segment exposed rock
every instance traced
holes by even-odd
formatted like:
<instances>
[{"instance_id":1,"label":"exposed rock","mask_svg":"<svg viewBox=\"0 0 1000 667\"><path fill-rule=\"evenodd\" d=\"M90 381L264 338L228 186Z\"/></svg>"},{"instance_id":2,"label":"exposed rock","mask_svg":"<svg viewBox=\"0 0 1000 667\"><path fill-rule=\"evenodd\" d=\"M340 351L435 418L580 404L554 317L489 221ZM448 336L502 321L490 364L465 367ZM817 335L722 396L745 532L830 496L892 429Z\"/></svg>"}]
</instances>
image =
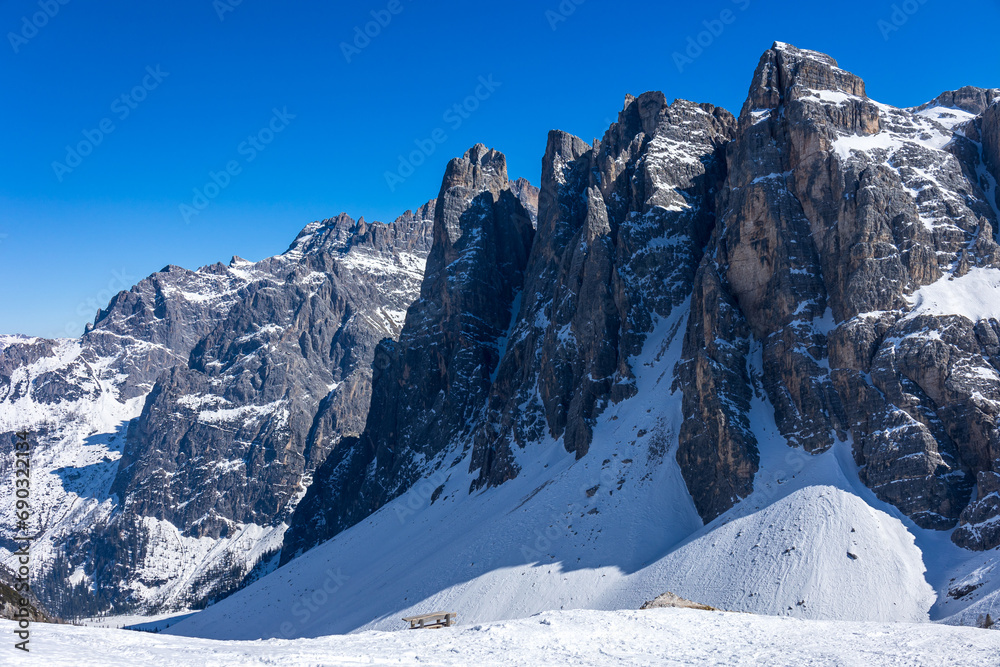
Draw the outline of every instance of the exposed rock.
<instances>
[{"instance_id":1,"label":"exposed rock","mask_svg":"<svg viewBox=\"0 0 1000 667\"><path fill-rule=\"evenodd\" d=\"M680 597L670 592L667 592L650 601L645 602L640 608L640 610L663 608L681 608L711 611L719 611L713 607L694 602Z\"/></svg>"},{"instance_id":2,"label":"exposed rock","mask_svg":"<svg viewBox=\"0 0 1000 667\"><path fill-rule=\"evenodd\" d=\"M922 527L952 528L967 504L975 474L993 467L996 400L1000 399L992 357L975 332L993 330L962 317L910 316L913 291L949 275L957 279L973 269L1000 267L993 231L996 216L981 182L970 176L982 171L977 152L954 147L966 139L958 127L922 113L941 105L978 111L992 93L966 88L910 112L874 103L866 97L863 83L826 56L778 43L761 59L728 156L728 180L718 200L720 229L699 273L707 287L696 287L681 378L692 378L698 355L709 355L713 363L701 362L701 382L685 383L685 417L677 458L703 518L712 519L749 491L755 466L753 437L742 420L754 380L746 377L747 327L761 347L760 376L777 424L790 445L821 453L850 433L863 480L883 499L895 504ZM729 297L715 295L721 289L731 293L736 315L722 318ZM705 497L711 484L721 485L721 497ZM979 523L982 515L971 510L968 521ZM725 343L722 358L711 356L721 343ZM718 414L714 428L702 425Z\"/></svg>"},{"instance_id":3,"label":"exposed rock","mask_svg":"<svg viewBox=\"0 0 1000 667\"><path fill-rule=\"evenodd\" d=\"M953 91L946 91L931 101L914 108L913 111L919 112L938 107L946 109L955 109L962 110L977 116L983 113L996 99L1000 98L1000 88L985 89L971 86L966 86Z\"/></svg>"},{"instance_id":4,"label":"exposed rock","mask_svg":"<svg viewBox=\"0 0 1000 667\"><path fill-rule=\"evenodd\" d=\"M1000 514L1000 472L996 471L999 466L994 462L994 470L978 472L977 482L977 495L961 515L962 524L953 534L953 541L964 548L978 550L987 550L1000 544L1000 522L996 521Z\"/></svg>"},{"instance_id":5,"label":"exposed rock","mask_svg":"<svg viewBox=\"0 0 1000 667\"><path fill-rule=\"evenodd\" d=\"M979 123L983 158L989 174L981 173L982 182L981 186L985 192L992 192L994 209L1000 208L1000 189L997 185L1000 181L1000 99L998 99L983 113Z\"/></svg>"},{"instance_id":6,"label":"exposed rock","mask_svg":"<svg viewBox=\"0 0 1000 667\"><path fill-rule=\"evenodd\" d=\"M525 208L530 214L533 225L537 224L540 189L531 184L527 179L519 178L509 183L511 190Z\"/></svg>"},{"instance_id":7,"label":"exposed rock","mask_svg":"<svg viewBox=\"0 0 1000 667\"><path fill-rule=\"evenodd\" d=\"M476 486L501 483L517 474L515 451L550 434L580 458L587 453L597 417L609 405L635 393L628 359L639 352L656 319L666 319L688 297L701 251L714 220L712 207L704 205L723 178L721 148L731 137L734 119L724 110L680 100L669 106L661 93L647 93L637 98L627 97L625 108L600 143L590 146L565 132L551 131L543 163L538 232L529 263L518 319L512 331L484 418L476 435L472 466L480 471Z\"/></svg>"},{"instance_id":8,"label":"exposed rock","mask_svg":"<svg viewBox=\"0 0 1000 667\"><path fill-rule=\"evenodd\" d=\"M479 144L447 167L439 199L386 225L342 216L307 226L286 253L254 264L240 259L192 271L169 266L116 296L79 339L54 341L0 336L0 449L12 446L14 429L31 427L41 460L52 463L40 492L47 519L39 540L54 558L41 566L59 612L91 599L97 612L122 599L121 608L206 602L182 596L247 573L227 541L251 534L275 548L288 521L283 561L356 523L428 476L446 476L467 457L475 491L519 476L527 449L549 443L580 459L589 453L596 423L607 408L637 392L632 364L654 330L666 341L684 338L672 385L683 392L676 459L700 517L712 521L751 493L760 465L760 415L771 416L789 446L817 454L849 442L863 482L925 529L953 529L953 541L972 550L1000 546L1000 318L989 297L974 292L970 310L946 296L958 290L997 290L1000 253L994 234L1000 215L1000 89L960 88L909 110L869 100L864 82L826 55L777 43L761 57L738 121L723 109L649 93L627 98L617 121L593 145L560 131L549 133L538 190L525 180L509 181L504 156ZM215 544L226 558L149 573L148 560L165 563L201 538ZM0 526L0 546L10 545L10 531Z\"/></svg>"},{"instance_id":9,"label":"exposed rock","mask_svg":"<svg viewBox=\"0 0 1000 667\"><path fill-rule=\"evenodd\" d=\"M983 526L993 512L989 493L966 510L975 475L993 470L994 444L993 330L988 323L913 311L916 289L999 266L988 164L992 90L961 89L910 111L870 101L863 80L839 67L831 57L777 42L760 61L737 126L721 109L679 101L669 106L659 92L626 99L625 108L601 141L590 145L561 131L549 133L538 203L537 231L512 327L498 342L503 357L490 381L474 385L476 397L488 389L486 404L463 403L456 423L471 424L473 489L501 483L520 474L518 451L551 438L578 457L586 456L596 421L606 407L635 393L630 362L657 321L667 320L690 296L690 311L675 386L683 389L683 416L676 456L696 507L705 521L717 517L751 492L760 457L750 411L770 409L787 444L817 454L851 438L863 481L924 527ZM309 510L321 515L331 506L349 506L327 537L403 490L394 486L388 496L363 491L360 485L348 495L328 496ZM357 448L371 453L339 468L340 477L363 477L379 446L374 440ZM454 416L414 396L411 423ZM398 378L400 350L385 348L383 368ZM366 498L359 512L354 497Z\"/></svg>"},{"instance_id":10,"label":"exposed rock","mask_svg":"<svg viewBox=\"0 0 1000 667\"><path fill-rule=\"evenodd\" d=\"M509 329L513 303L522 285L533 233L530 214L510 188L504 155L477 144L461 158L449 162L435 210L433 242L419 299L409 309L399 341L384 340L375 353L372 401L365 430L358 439L343 443L326 461L295 514L282 554L283 562L362 519L410 487L453 439L468 431L484 401L500 360L499 341Z\"/></svg>"},{"instance_id":11,"label":"exposed rock","mask_svg":"<svg viewBox=\"0 0 1000 667\"><path fill-rule=\"evenodd\" d=\"M753 480L759 465L758 443L749 423L753 386L748 363L751 341L750 328L731 294L723 285L718 266L707 257L696 276L683 350L683 359L677 370L677 381L683 389L682 409L685 418L679 436L676 458L698 512L706 522L716 518L753 490Z\"/></svg>"},{"instance_id":12,"label":"exposed rock","mask_svg":"<svg viewBox=\"0 0 1000 667\"><path fill-rule=\"evenodd\" d=\"M271 276L248 287L223 321L199 342L186 366L176 367L158 381L139 419L132 425L112 492L122 497L126 511L167 520L193 536L224 537L231 524L271 525L287 518L287 506L301 489L303 475L310 475L342 437L360 433L370 398L369 364L379 340L399 336L398 315L409 305L421 276L429 235L428 221L405 218L392 225L370 224L343 216L306 229L286 255L267 263ZM379 273L379 283L366 279L372 263Z\"/></svg>"}]
</instances>

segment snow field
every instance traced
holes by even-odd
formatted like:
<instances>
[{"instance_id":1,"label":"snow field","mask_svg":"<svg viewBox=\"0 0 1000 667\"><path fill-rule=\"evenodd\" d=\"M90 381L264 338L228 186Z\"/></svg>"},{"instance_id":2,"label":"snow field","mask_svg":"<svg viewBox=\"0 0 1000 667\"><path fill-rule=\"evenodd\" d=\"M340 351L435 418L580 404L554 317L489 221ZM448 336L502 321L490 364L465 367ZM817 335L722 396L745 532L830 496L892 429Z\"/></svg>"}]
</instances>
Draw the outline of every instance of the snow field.
<instances>
[{"instance_id":1,"label":"snow field","mask_svg":"<svg viewBox=\"0 0 1000 667\"><path fill-rule=\"evenodd\" d=\"M996 667L1000 653L1000 633L968 628L924 624L818 621L679 609L659 609L642 611L552 611L519 620L487 624L462 624L451 629L364 633L315 639L228 642L69 626L33 625L30 655L10 655L16 651L5 649L6 664L78 667L132 665L153 667L281 665L285 666L424 665L524 666L694 665L790 667L836 665L875 667L928 666ZM0 634L7 635L14 623L1 621Z\"/></svg>"}]
</instances>

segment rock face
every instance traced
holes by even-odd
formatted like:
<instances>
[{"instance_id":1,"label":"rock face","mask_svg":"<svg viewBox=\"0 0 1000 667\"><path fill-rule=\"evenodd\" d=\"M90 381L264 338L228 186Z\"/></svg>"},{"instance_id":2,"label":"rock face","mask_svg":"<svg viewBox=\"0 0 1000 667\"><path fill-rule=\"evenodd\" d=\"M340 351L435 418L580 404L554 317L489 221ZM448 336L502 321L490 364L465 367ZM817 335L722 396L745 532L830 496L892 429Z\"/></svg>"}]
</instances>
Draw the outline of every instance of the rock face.
<instances>
[{"instance_id":1,"label":"rock face","mask_svg":"<svg viewBox=\"0 0 1000 667\"><path fill-rule=\"evenodd\" d=\"M269 278L252 283L220 324L198 342L186 366L178 366L157 381L139 419L131 426L119 470L111 490L124 500L124 511L168 521L195 537L228 535L231 523L267 525L283 518L288 504L301 489L300 480L313 472L343 436L359 434L370 397L370 360L380 339L399 336L399 314L408 306L421 275L429 234L405 221L392 226L365 223L341 216L320 226L308 226L287 254L268 263ZM379 282L364 280L366 262L378 264Z\"/></svg>"},{"instance_id":2,"label":"rock face","mask_svg":"<svg viewBox=\"0 0 1000 667\"><path fill-rule=\"evenodd\" d=\"M302 503L286 539L282 559L286 560L367 516L416 482L447 444L467 431L483 402L500 359L499 342L510 326L512 306L521 287L533 235L531 216L508 182L505 156L479 144L448 165L435 210L433 240L419 299L410 307L399 341L384 340L374 355L374 388L366 428L358 440L346 443L327 459Z\"/></svg>"},{"instance_id":3,"label":"rock face","mask_svg":"<svg viewBox=\"0 0 1000 667\"><path fill-rule=\"evenodd\" d=\"M715 211L706 205L725 175L721 148L731 139L735 119L722 109L680 100L669 106L661 93L648 93L637 98L627 97L625 107L602 141L590 146L574 136L555 131L550 134L543 162L538 227L516 323L509 336L505 356L491 392L486 415L476 433L472 467L480 472L477 486L498 484L518 474L516 451L551 435L579 458L588 453L594 421L607 406L635 393L629 358L639 352L655 321L667 319L687 298Z\"/></svg>"},{"instance_id":4,"label":"rock face","mask_svg":"<svg viewBox=\"0 0 1000 667\"><path fill-rule=\"evenodd\" d=\"M749 492L758 461L756 436L745 419L755 383L748 375L750 350L759 349L760 385L773 409L777 427L791 446L817 453L850 438L864 483L923 527L946 529L958 524L977 475L993 476L998 391L995 359L984 344L993 333L994 321L970 319L956 310L919 314L920 287L963 280L971 270L996 270L998 256L993 237L996 215L980 182L968 176L984 171L962 130L995 93L976 89L958 90L916 110L904 111L870 101L860 79L838 68L830 57L777 43L761 59L728 156L728 179L717 202L720 224L700 270L687 331L689 343L681 376L696 379L685 384L685 426L677 456L702 517L712 519ZM988 499L965 514L955 540L973 547L968 535L990 512ZM939 123L942 106L967 109L965 122ZM723 492L705 491L707 481L723 480Z\"/></svg>"},{"instance_id":5,"label":"rock face","mask_svg":"<svg viewBox=\"0 0 1000 667\"><path fill-rule=\"evenodd\" d=\"M231 589L268 550L276 551L294 506L316 468L343 437L357 436L363 428L371 395L371 360L380 341L398 336L406 309L417 295L431 241L432 202L388 225L354 220L345 215L307 226L285 254L253 264L235 257L230 266L214 265L193 272L170 266L115 297L78 341L5 338L0 349L0 424L5 446L14 429L31 428L40 458L53 464L35 501L42 505L40 530L54 557L41 565L38 588L52 596L43 601L67 616L130 608L146 611L202 603Z\"/></svg>"},{"instance_id":6,"label":"rock face","mask_svg":"<svg viewBox=\"0 0 1000 667\"><path fill-rule=\"evenodd\" d=\"M533 226L537 224L537 220L540 190L523 177L510 182L511 190L530 214Z\"/></svg>"},{"instance_id":7,"label":"rock face","mask_svg":"<svg viewBox=\"0 0 1000 667\"><path fill-rule=\"evenodd\" d=\"M976 120L975 127L979 130L978 135L981 139L982 160L986 169L980 169L977 174L980 180L980 186L991 198L995 212L1000 206L1000 189L996 186L1000 179L1000 97L997 97L991 106Z\"/></svg>"}]
</instances>

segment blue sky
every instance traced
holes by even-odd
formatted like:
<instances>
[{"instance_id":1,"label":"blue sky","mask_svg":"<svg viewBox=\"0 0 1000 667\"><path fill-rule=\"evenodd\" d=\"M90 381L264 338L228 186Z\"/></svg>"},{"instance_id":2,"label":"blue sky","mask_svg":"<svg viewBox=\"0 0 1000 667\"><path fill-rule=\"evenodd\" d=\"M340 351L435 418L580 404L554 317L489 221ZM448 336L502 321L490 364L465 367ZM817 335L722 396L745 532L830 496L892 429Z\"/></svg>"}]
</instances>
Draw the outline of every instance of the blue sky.
<instances>
[{"instance_id":1,"label":"blue sky","mask_svg":"<svg viewBox=\"0 0 1000 667\"><path fill-rule=\"evenodd\" d=\"M0 0L0 83L5 95L0 111L0 332L52 336L76 335L113 293L170 263L193 268L239 255L253 261L283 251L305 223L344 212L387 221L436 195L446 161L478 141L506 152L511 174L538 180L547 131L556 127L589 139L601 136L627 94L660 89L669 97L711 102L738 113L760 54L776 40L827 52L866 80L871 97L898 106L915 105L960 85L1000 86L1000 52L995 48L1000 6L996 0L971 0L961 5L934 0L805 3L727 0L692 3L583 0L487 3L368 0L347 3L252 0L104 0ZM708 29L701 53L678 66L676 55ZM420 165L400 171L399 159L423 147ZM377 18L385 25L367 27L373 38L354 38ZM479 94L461 113L452 108Z\"/></svg>"}]
</instances>

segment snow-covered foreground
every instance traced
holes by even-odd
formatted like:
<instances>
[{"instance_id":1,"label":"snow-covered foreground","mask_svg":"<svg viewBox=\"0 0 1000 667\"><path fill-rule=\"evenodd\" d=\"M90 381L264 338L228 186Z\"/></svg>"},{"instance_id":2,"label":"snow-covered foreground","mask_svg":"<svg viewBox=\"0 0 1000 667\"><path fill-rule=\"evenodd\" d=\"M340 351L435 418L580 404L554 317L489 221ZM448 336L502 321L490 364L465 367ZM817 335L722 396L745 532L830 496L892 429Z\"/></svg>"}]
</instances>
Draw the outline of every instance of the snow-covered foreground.
<instances>
[{"instance_id":1,"label":"snow-covered foreground","mask_svg":"<svg viewBox=\"0 0 1000 667\"><path fill-rule=\"evenodd\" d=\"M243 642L194 639L115 630L61 626L33 626L31 656L17 658L19 664L87 666L126 665L288 665L603 665L864 665L868 667L918 665L995 666L1000 663L1000 632L931 624L833 622L675 609L660 609L644 611L570 611L548 612L520 620L425 631L370 632L312 639ZM2 622L0 634L8 636L11 623Z\"/></svg>"}]
</instances>

